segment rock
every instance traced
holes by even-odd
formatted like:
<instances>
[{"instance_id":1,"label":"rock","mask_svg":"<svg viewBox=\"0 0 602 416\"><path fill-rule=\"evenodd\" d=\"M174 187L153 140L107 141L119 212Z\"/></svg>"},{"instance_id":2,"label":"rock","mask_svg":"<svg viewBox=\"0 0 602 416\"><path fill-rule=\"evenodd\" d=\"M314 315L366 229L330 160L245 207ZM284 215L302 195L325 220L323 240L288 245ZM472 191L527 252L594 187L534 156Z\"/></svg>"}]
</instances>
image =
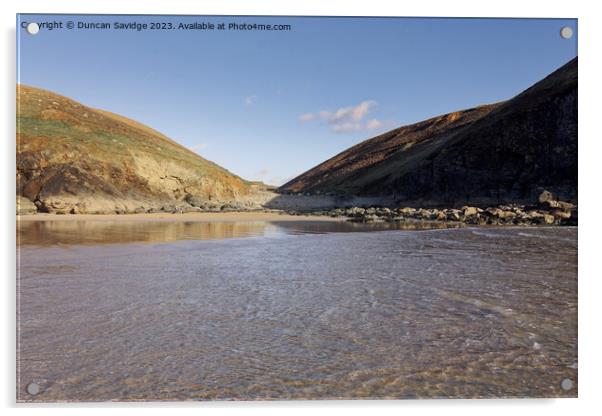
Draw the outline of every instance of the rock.
<instances>
[{"instance_id":1,"label":"rock","mask_svg":"<svg viewBox=\"0 0 602 416\"><path fill-rule=\"evenodd\" d=\"M32 201L25 197L17 196L16 201L16 215L25 215L34 214L38 212L38 208Z\"/></svg>"},{"instance_id":2,"label":"rock","mask_svg":"<svg viewBox=\"0 0 602 416\"><path fill-rule=\"evenodd\" d=\"M485 212L486 214L493 217L498 217L500 211L501 212L503 211L499 208L494 207L490 207L485 210Z\"/></svg>"},{"instance_id":3,"label":"rock","mask_svg":"<svg viewBox=\"0 0 602 416\"><path fill-rule=\"evenodd\" d=\"M552 212L552 214L555 218L566 219L570 219L571 217L571 213L570 211L556 210Z\"/></svg>"},{"instance_id":4,"label":"rock","mask_svg":"<svg viewBox=\"0 0 602 416\"><path fill-rule=\"evenodd\" d=\"M496 216L501 219L507 220L508 219L514 219L517 215L515 212L511 211L498 210L496 213Z\"/></svg>"},{"instance_id":5,"label":"rock","mask_svg":"<svg viewBox=\"0 0 602 416\"><path fill-rule=\"evenodd\" d=\"M477 214L473 214L475 215L465 216L464 218L464 222L467 224L475 225L480 223L481 219L479 215Z\"/></svg>"},{"instance_id":6,"label":"rock","mask_svg":"<svg viewBox=\"0 0 602 416\"><path fill-rule=\"evenodd\" d=\"M558 208L568 211L572 210L577 207L575 206L577 205L567 202L561 201L557 201Z\"/></svg>"},{"instance_id":7,"label":"rock","mask_svg":"<svg viewBox=\"0 0 602 416\"><path fill-rule=\"evenodd\" d=\"M390 209L385 207L386 208L378 208L376 213L378 216L387 218L391 216L391 211Z\"/></svg>"},{"instance_id":8,"label":"rock","mask_svg":"<svg viewBox=\"0 0 602 416\"><path fill-rule=\"evenodd\" d=\"M451 221L460 221L461 217L461 211L454 209L449 209L451 210L447 210L447 219Z\"/></svg>"},{"instance_id":9,"label":"rock","mask_svg":"<svg viewBox=\"0 0 602 416\"><path fill-rule=\"evenodd\" d=\"M332 217L337 217L344 216L345 212L344 210L340 209L334 209L329 212L328 215Z\"/></svg>"},{"instance_id":10,"label":"rock","mask_svg":"<svg viewBox=\"0 0 602 416\"><path fill-rule=\"evenodd\" d=\"M559 206L558 201L552 200L548 200L544 202L539 204L539 206L545 209L549 209L547 210L558 208Z\"/></svg>"},{"instance_id":11,"label":"rock","mask_svg":"<svg viewBox=\"0 0 602 416\"><path fill-rule=\"evenodd\" d=\"M435 219L439 221L443 221L447 219L447 215L445 211L441 210L442 211L436 210L436 217Z\"/></svg>"},{"instance_id":12,"label":"rock","mask_svg":"<svg viewBox=\"0 0 602 416\"><path fill-rule=\"evenodd\" d=\"M203 198L189 194L187 194L184 199L187 203L193 206L200 207L201 207L206 204L207 204L208 201L204 198Z\"/></svg>"},{"instance_id":13,"label":"rock","mask_svg":"<svg viewBox=\"0 0 602 416\"><path fill-rule=\"evenodd\" d=\"M420 209L416 212L416 216L421 219L427 220L431 220L432 213L430 210L426 209Z\"/></svg>"},{"instance_id":14,"label":"rock","mask_svg":"<svg viewBox=\"0 0 602 416\"><path fill-rule=\"evenodd\" d=\"M463 209L463 213L465 217L475 216L478 212L477 208L475 207L466 206L461 209Z\"/></svg>"},{"instance_id":15,"label":"rock","mask_svg":"<svg viewBox=\"0 0 602 416\"><path fill-rule=\"evenodd\" d=\"M524 212L523 208L517 208L512 211L516 214L517 217L521 218L525 216L525 210Z\"/></svg>"},{"instance_id":16,"label":"rock","mask_svg":"<svg viewBox=\"0 0 602 416\"><path fill-rule=\"evenodd\" d=\"M76 203L76 204L72 206L72 207L69 211L70 214L83 214L87 213L86 204L84 203Z\"/></svg>"},{"instance_id":17,"label":"rock","mask_svg":"<svg viewBox=\"0 0 602 416\"><path fill-rule=\"evenodd\" d=\"M219 212L223 206L228 206L231 204L219 204L215 202L205 198L188 194L187 194L184 199L185 202L194 207L200 208L200 210L210 212Z\"/></svg>"},{"instance_id":18,"label":"rock","mask_svg":"<svg viewBox=\"0 0 602 416\"><path fill-rule=\"evenodd\" d=\"M553 224L555 223L555 219L553 215L547 214L543 214L543 216L545 224Z\"/></svg>"},{"instance_id":19,"label":"rock","mask_svg":"<svg viewBox=\"0 0 602 416\"><path fill-rule=\"evenodd\" d=\"M405 216L409 217L415 214L416 213L416 209L408 207L404 207L406 208L400 208L397 212Z\"/></svg>"},{"instance_id":20,"label":"rock","mask_svg":"<svg viewBox=\"0 0 602 416\"><path fill-rule=\"evenodd\" d=\"M349 217L359 217L364 215L365 213L365 209L363 208L357 207L353 207L345 210L345 215Z\"/></svg>"},{"instance_id":21,"label":"rock","mask_svg":"<svg viewBox=\"0 0 602 416\"><path fill-rule=\"evenodd\" d=\"M542 203L540 203L540 207L550 210L560 209L562 210L569 211L575 208L575 205L569 202L560 201L554 200L547 200Z\"/></svg>"},{"instance_id":22,"label":"rock","mask_svg":"<svg viewBox=\"0 0 602 416\"><path fill-rule=\"evenodd\" d=\"M540 212L535 210L531 210L531 211L526 212L525 218L530 221L531 221L537 222L537 220L541 219L543 222L544 214Z\"/></svg>"},{"instance_id":23,"label":"rock","mask_svg":"<svg viewBox=\"0 0 602 416\"><path fill-rule=\"evenodd\" d=\"M548 201L553 201L554 199L554 197L552 193L546 190L544 190L538 197L538 203L540 204L544 204Z\"/></svg>"}]
</instances>

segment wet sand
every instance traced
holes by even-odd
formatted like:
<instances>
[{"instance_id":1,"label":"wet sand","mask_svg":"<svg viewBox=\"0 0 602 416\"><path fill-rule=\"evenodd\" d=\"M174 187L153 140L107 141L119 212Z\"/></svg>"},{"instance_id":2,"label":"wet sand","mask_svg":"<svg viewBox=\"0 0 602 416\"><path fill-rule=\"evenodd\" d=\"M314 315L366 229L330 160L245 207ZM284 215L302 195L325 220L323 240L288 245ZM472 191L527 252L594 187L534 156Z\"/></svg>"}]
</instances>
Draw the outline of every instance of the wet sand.
<instances>
[{"instance_id":1,"label":"wet sand","mask_svg":"<svg viewBox=\"0 0 602 416\"><path fill-rule=\"evenodd\" d=\"M125 214L126 215L110 214L79 214L75 215L71 214L66 215L46 214L21 215L17 217L17 221L125 221L164 222L219 222L266 221L344 221L345 219L340 217L336 218L321 216L291 215L277 212L202 212L197 213L185 213L181 214L159 213Z\"/></svg>"},{"instance_id":2,"label":"wet sand","mask_svg":"<svg viewBox=\"0 0 602 416\"><path fill-rule=\"evenodd\" d=\"M222 213L210 214L177 215L165 214L143 214L130 221L131 215L116 216L48 215L40 216L49 220L40 220L36 215L33 221L24 220L17 224L17 246L60 246L75 245L172 242L180 240L204 240L249 237L271 237L287 235L312 234L320 234L336 232L366 232L388 230L415 230L449 228L455 228L462 225L442 222L433 222L423 221L395 223L378 222L370 223L358 223L345 221L340 218L296 216L261 213L246 213L242 215ZM260 220L256 218L276 218L273 220ZM87 220L81 217L101 217Z\"/></svg>"}]
</instances>

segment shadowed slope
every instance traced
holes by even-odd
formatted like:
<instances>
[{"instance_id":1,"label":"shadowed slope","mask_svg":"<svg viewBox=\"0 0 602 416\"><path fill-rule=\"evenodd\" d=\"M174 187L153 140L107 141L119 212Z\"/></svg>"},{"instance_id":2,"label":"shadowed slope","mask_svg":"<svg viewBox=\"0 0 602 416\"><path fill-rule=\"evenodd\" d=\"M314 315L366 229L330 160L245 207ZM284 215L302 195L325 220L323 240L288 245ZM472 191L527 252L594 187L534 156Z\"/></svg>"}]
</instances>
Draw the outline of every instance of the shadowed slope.
<instances>
[{"instance_id":1,"label":"shadowed slope","mask_svg":"<svg viewBox=\"0 0 602 416\"><path fill-rule=\"evenodd\" d=\"M567 200L576 200L577 184L577 57L546 78L512 99L505 102L452 113L396 129L358 144L296 178L279 188L282 193L294 192L327 193L349 195L380 195L393 196L400 204L433 205L491 204L532 201L544 187Z\"/></svg>"}]
</instances>

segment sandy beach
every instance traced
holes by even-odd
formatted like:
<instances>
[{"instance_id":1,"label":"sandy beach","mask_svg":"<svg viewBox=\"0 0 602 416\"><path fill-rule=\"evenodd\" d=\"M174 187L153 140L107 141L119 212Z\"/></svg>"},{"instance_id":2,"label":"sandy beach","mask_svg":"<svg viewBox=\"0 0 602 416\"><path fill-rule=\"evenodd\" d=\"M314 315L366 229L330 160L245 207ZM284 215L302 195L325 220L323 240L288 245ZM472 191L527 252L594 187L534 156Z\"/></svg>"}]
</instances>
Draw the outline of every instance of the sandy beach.
<instances>
[{"instance_id":1,"label":"sandy beach","mask_svg":"<svg viewBox=\"0 0 602 416\"><path fill-rule=\"evenodd\" d=\"M133 221L156 222L231 222L258 221L342 221L346 220L340 217L336 218L321 216L292 215L275 212L205 212L201 213L185 213L181 214L159 213L126 214L122 215L114 214L71 214L65 215L47 214L17 215L17 221L125 221L129 222Z\"/></svg>"}]
</instances>

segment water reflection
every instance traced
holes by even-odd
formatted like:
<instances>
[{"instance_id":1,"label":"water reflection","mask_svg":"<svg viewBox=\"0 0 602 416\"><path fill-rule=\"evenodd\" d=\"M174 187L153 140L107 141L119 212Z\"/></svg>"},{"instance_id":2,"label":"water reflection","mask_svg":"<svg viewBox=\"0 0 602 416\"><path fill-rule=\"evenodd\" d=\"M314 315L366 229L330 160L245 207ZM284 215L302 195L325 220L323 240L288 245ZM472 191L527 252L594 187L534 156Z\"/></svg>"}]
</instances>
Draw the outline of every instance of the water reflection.
<instances>
[{"instance_id":1,"label":"water reflection","mask_svg":"<svg viewBox=\"0 0 602 416\"><path fill-rule=\"evenodd\" d=\"M142 242L171 242L181 240L204 240L264 236L274 236L288 234L317 234L337 232L362 232L397 229L411 230L458 227L454 224L431 222L385 223L375 223L369 224L340 221L217 221L208 222L188 221L177 222L173 221L141 221L50 220L46 221L21 221L17 227L17 240L20 245L35 245L40 246L86 244L100 244Z\"/></svg>"},{"instance_id":2,"label":"water reflection","mask_svg":"<svg viewBox=\"0 0 602 416\"><path fill-rule=\"evenodd\" d=\"M309 234L287 238L245 238L151 244L21 247L19 273L17 378L18 401L196 400L225 399L231 400L393 398L576 397L578 389L577 350L577 228L567 227L508 227L411 232L333 233L318 235L327 224L303 225ZM176 236L188 228L195 237L209 231L222 235L271 229L281 232L299 232L298 224L201 223L185 224L128 224L143 234ZM76 235L83 230L104 239L111 235L105 225L40 224L41 230L75 228L64 235ZM34 396L27 394L27 384L37 382L41 392ZM560 382L568 378L575 383L571 390L563 390ZM337 229L368 229L346 224L329 224Z\"/></svg>"}]
</instances>

